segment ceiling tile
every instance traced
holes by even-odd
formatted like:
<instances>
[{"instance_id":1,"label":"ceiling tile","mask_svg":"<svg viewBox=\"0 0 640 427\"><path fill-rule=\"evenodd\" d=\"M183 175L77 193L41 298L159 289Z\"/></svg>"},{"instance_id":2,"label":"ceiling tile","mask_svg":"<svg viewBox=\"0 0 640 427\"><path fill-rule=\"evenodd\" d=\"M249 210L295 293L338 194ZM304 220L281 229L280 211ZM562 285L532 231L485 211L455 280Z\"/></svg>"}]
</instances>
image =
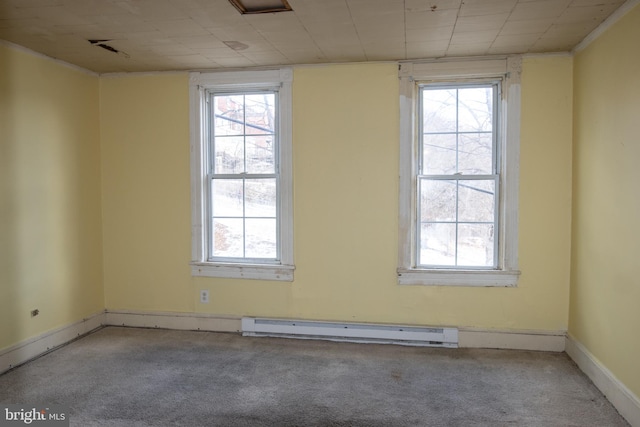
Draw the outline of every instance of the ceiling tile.
<instances>
[{"instance_id":1,"label":"ceiling tile","mask_svg":"<svg viewBox=\"0 0 640 427\"><path fill-rule=\"evenodd\" d=\"M211 34L208 34L203 36L183 36L173 37L172 40L181 44L187 46L192 49L205 48L217 48L221 49L223 48L228 49L228 47L221 41Z\"/></svg>"},{"instance_id":2,"label":"ceiling tile","mask_svg":"<svg viewBox=\"0 0 640 427\"><path fill-rule=\"evenodd\" d=\"M482 43L490 43L494 41L498 34L499 30L482 30L484 31L466 32L460 32L454 31L451 41L452 44L458 44L458 45L467 43L471 44Z\"/></svg>"},{"instance_id":3,"label":"ceiling tile","mask_svg":"<svg viewBox=\"0 0 640 427\"><path fill-rule=\"evenodd\" d=\"M223 67L247 67L256 66L256 64L252 61L247 58L243 57L236 57L234 58L224 58L216 59L216 63Z\"/></svg>"},{"instance_id":4,"label":"ceiling tile","mask_svg":"<svg viewBox=\"0 0 640 427\"><path fill-rule=\"evenodd\" d=\"M595 6L575 7L572 6L566 9L558 18L555 22L557 24L567 24L579 22L592 21L599 24L617 8L617 5L613 4L603 4Z\"/></svg>"},{"instance_id":5,"label":"ceiling tile","mask_svg":"<svg viewBox=\"0 0 640 427\"><path fill-rule=\"evenodd\" d=\"M167 0L121 0L114 3L125 12L138 16L143 17L145 21L154 21L159 20L161 21L183 19L189 17L180 9L175 7Z\"/></svg>"},{"instance_id":6,"label":"ceiling tile","mask_svg":"<svg viewBox=\"0 0 640 427\"><path fill-rule=\"evenodd\" d=\"M249 25L245 24L246 25L228 26L206 28L206 30L218 38L219 40L226 41L239 40L237 41L256 40L263 40L263 37Z\"/></svg>"},{"instance_id":7,"label":"ceiling tile","mask_svg":"<svg viewBox=\"0 0 640 427\"><path fill-rule=\"evenodd\" d=\"M540 19L536 19L521 21L507 21L499 33L505 36L512 35L527 34L545 32L553 24L554 20L553 18L544 18Z\"/></svg>"},{"instance_id":8,"label":"ceiling tile","mask_svg":"<svg viewBox=\"0 0 640 427\"><path fill-rule=\"evenodd\" d=\"M623 4L626 0L573 0L570 5L572 7L590 6L611 5L618 7Z\"/></svg>"},{"instance_id":9,"label":"ceiling tile","mask_svg":"<svg viewBox=\"0 0 640 427\"><path fill-rule=\"evenodd\" d=\"M98 0L65 0L63 3L64 7L68 12L78 16L93 16L116 15L123 13L122 9L110 1Z\"/></svg>"},{"instance_id":10,"label":"ceiling tile","mask_svg":"<svg viewBox=\"0 0 640 427\"><path fill-rule=\"evenodd\" d=\"M522 21L547 18L557 18L568 6L571 0L539 0L541 1L519 2L514 8L509 19L511 21Z\"/></svg>"},{"instance_id":11,"label":"ceiling tile","mask_svg":"<svg viewBox=\"0 0 640 427\"><path fill-rule=\"evenodd\" d=\"M537 34L510 35L508 36L499 36L495 39L490 48L489 53L500 53L519 52L521 53L526 52L543 36L542 32Z\"/></svg>"},{"instance_id":12,"label":"ceiling tile","mask_svg":"<svg viewBox=\"0 0 640 427\"><path fill-rule=\"evenodd\" d=\"M494 15L506 13L510 13L516 5L517 0L463 0L459 15L461 17L475 16Z\"/></svg>"},{"instance_id":13,"label":"ceiling tile","mask_svg":"<svg viewBox=\"0 0 640 427\"><path fill-rule=\"evenodd\" d=\"M458 17L457 13L457 9L444 9L446 10L406 12L406 29L432 28L435 27L446 27L455 25L456 21Z\"/></svg>"},{"instance_id":14,"label":"ceiling tile","mask_svg":"<svg viewBox=\"0 0 640 427\"><path fill-rule=\"evenodd\" d=\"M120 14L118 15L113 15L95 16L87 17L92 23L100 26L104 33L104 37L109 37L109 34L116 33L137 33L157 30L152 24L142 21L140 17L136 15L124 14Z\"/></svg>"},{"instance_id":15,"label":"ceiling tile","mask_svg":"<svg viewBox=\"0 0 640 427\"><path fill-rule=\"evenodd\" d=\"M327 62L327 57L318 49L278 49L283 56L287 58L289 63L294 63L301 64L312 63Z\"/></svg>"},{"instance_id":16,"label":"ceiling tile","mask_svg":"<svg viewBox=\"0 0 640 427\"><path fill-rule=\"evenodd\" d=\"M477 56L486 55L490 47L490 43L489 42L485 43L474 43L454 44L450 44L447 52L447 56Z\"/></svg>"},{"instance_id":17,"label":"ceiling tile","mask_svg":"<svg viewBox=\"0 0 640 427\"><path fill-rule=\"evenodd\" d=\"M442 40L450 41L454 30L453 26L448 27L442 27L430 29L419 29L407 30L406 37L406 43L417 42L421 42L444 41Z\"/></svg>"},{"instance_id":18,"label":"ceiling tile","mask_svg":"<svg viewBox=\"0 0 640 427\"><path fill-rule=\"evenodd\" d=\"M431 42L414 42L406 44L407 58L408 59L430 58L444 56L448 47L449 43L448 41L435 41Z\"/></svg>"},{"instance_id":19,"label":"ceiling tile","mask_svg":"<svg viewBox=\"0 0 640 427\"><path fill-rule=\"evenodd\" d=\"M422 11L431 11L454 10L458 10L463 0L432 0L428 1L422 0L405 0L405 7L407 12Z\"/></svg>"},{"instance_id":20,"label":"ceiling tile","mask_svg":"<svg viewBox=\"0 0 640 427\"><path fill-rule=\"evenodd\" d=\"M209 35L209 32L198 25L192 20L189 17L184 19L170 20L165 21L159 20L152 22L153 27L164 34L171 36L190 36Z\"/></svg>"},{"instance_id":21,"label":"ceiling tile","mask_svg":"<svg viewBox=\"0 0 640 427\"><path fill-rule=\"evenodd\" d=\"M493 30L500 30L504 25L509 15L510 14L504 13L505 14L492 15L476 16L458 17L455 27L455 32L463 32Z\"/></svg>"}]
</instances>

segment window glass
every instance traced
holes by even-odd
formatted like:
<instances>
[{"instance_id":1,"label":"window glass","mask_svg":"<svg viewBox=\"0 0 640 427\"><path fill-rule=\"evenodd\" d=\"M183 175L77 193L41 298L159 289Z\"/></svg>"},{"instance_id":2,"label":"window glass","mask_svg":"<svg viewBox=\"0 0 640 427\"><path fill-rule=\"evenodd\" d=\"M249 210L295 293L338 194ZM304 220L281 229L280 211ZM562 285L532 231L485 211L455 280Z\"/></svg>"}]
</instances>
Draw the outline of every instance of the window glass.
<instances>
[{"instance_id":1,"label":"window glass","mask_svg":"<svg viewBox=\"0 0 640 427\"><path fill-rule=\"evenodd\" d=\"M212 94L213 118L211 141L211 150L213 157L211 168L211 243L210 260L230 258L244 259L248 258L278 260L278 222L279 218L277 198L279 177L276 173L277 127L276 107L277 93L272 91L256 93Z\"/></svg>"},{"instance_id":2,"label":"window glass","mask_svg":"<svg viewBox=\"0 0 640 427\"><path fill-rule=\"evenodd\" d=\"M420 152L418 170L418 190L416 256L418 266L434 268L497 268L497 249L495 236L498 218L496 206L499 177L496 165L496 145L498 83L483 84L470 83L457 85L420 85Z\"/></svg>"}]
</instances>

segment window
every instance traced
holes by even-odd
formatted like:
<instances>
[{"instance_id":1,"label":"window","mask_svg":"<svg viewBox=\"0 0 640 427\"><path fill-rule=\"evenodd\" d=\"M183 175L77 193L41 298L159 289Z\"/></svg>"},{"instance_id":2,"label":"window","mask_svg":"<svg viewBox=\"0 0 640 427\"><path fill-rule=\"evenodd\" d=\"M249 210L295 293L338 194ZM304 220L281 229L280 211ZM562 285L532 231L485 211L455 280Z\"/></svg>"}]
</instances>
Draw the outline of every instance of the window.
<instances>
[{"instance_id":1,"label":"window","mask_svg":"<svg viewBox=\"0 0 640 427\"><path fill-rule=\"evenodd\" d=\"M519 58L403 64L400 71L401 83L401 158L399 284L478 286L514 286L517 281L517 203L519 135Z\"/></svg>"},{"instance_id":2,"label":"window","mask_svg":"<svg viewBox=\"0 0 640 427\"><path fill-rule=\"evenodd\" d=\"M192 157L192 198L193 222L192 275L291 281L293 277L292 233L291 132L291 69L282 70L205 73L191 73Z\"/></svg>"}]
</instances>

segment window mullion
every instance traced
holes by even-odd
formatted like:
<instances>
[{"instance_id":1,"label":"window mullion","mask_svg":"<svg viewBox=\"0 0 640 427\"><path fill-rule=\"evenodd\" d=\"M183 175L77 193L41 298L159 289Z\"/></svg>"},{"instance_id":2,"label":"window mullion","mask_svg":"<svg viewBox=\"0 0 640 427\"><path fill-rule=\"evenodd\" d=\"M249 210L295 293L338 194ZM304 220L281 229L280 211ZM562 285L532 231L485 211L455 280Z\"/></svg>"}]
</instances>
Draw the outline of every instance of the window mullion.
<instances>
[{"instance_id":1,"label":"window mullion","mask_svg":"<svg viewBox=\"0 0 640 427\"><path fill-rule=\"evenodd\" d=\"M455 214L455 230L454 263L456 267L459 265L458 260L458 252L459 218L459 181L460 180L456 179ZM459 111L459 91L456 87L455 91L456 95L455 99L456 113L456 175L460 170L459 158L460 148L460 134Z\"/></svg>"},{"instance_id":2,"label":"window mullion","mask_svg":"<svg viewBox=\"0 0 640 427\"><path fill-rule=\"evenodd\" d=\"M244 177L242 179L242 245L243 251L242 253L243 257L246 257L246 181Z\"/></svg>"}]
</instances>

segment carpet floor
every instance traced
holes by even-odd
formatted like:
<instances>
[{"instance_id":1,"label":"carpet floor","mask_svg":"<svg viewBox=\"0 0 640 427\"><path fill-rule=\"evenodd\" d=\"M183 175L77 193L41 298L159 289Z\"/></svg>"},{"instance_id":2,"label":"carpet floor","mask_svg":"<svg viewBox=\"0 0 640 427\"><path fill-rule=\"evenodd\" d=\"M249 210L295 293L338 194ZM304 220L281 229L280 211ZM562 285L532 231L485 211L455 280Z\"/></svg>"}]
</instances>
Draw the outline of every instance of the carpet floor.
<instances>
[{"instance_id":1,"label":"carpet floor","mask_svg":"<svg viewBox=\"0 0 640 427\"><path fill-rule=\"evenodd\" d=\"M279 427L406 426L629 426L602 394L564 353L474 349L445 349L271 338L251 338L221 333L106 327L0 376L0 403L63 405L68 407L71 426L275 426Z\"/></svg>"}]
</instances>

